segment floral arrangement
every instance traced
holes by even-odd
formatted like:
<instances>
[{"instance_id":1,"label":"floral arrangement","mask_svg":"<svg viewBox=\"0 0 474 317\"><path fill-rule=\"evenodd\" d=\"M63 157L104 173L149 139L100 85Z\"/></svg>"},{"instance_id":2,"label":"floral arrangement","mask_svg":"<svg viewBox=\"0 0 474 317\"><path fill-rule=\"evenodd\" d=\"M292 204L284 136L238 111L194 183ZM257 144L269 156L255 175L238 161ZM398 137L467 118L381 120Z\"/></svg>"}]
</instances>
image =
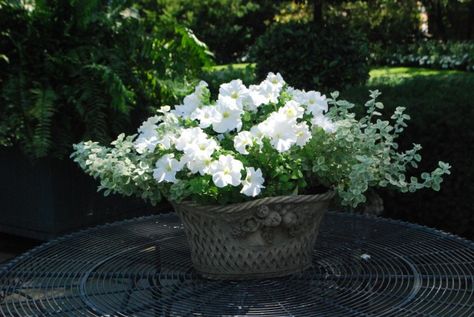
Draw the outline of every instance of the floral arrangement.
<instances>
[{"instance_id":1,"label":"floral arrangement","mask_svg":"<svg viewBox=\"0 0 474 317\"><path fill-rule=\"evenodd\" d=\"M105 190L105 194L114 193L138 196L156 205L163 197L173 201L191 200L202 203L230 203L270 196L308 194L334 190L344 205L356 206L366 200L364 193L371 187L394 187L404 192L427 188L439 190L443 174L449 174L450 164L441 162L433 172L410 177L406 177L409 167L416 167L421 158L419 144L404 152L398 152L397 138L403 131L409 118L402 107L397 108L390 120L383 120L380 111L384 105L377 101L379 91L371 91L369 101L365 104L366 114L359 120L350 110L354 105L338 98L337 91L328 98L319 92L298 90L286 84L281 75L270 73L260 84L247 87L238 79L221 85L216 101L212 101L206 82L200 82L193 93L185 97L183 103L174 107L163 106L140 126L137 135L126 136L122 133L109 148L90 141L75 145L72 157L88 174L100 179L100 189Z\"/></svg>"}]
</instances>

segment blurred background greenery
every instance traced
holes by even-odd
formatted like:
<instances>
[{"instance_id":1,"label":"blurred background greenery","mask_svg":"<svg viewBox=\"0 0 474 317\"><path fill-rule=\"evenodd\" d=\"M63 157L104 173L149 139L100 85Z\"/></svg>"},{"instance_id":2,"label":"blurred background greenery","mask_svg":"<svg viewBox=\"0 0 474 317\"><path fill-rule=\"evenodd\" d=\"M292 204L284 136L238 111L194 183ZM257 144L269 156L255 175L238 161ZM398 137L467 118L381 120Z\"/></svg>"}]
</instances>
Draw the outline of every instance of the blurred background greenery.
<instances>
[{"instance_id":1,"label":"blurred background greenery","mask_svg":"<svg viewBox=\"0 0 474 317\"><path fill-rule=\"evenodd\" d=\"M107 2L95 0L0 0L0 151L17 151L34 166L37 160L53 159L66 161L74 143L88 138L108 142L122 131L130 132L159 106L176 104L200 79L206 80L214 92L221 83L240 77L246 84L256 83L269 71L280 72L289 83L301 88L319 90L326 94L335 89L341 91L341 97L361 105L368 98L368 89L380 89L387 111L404 105L413 119L401 144L406 147L418 142L424 146L421 169L432 169L440 158L453 166L452 174L437 193L427 191L402 195L387 191L380 192L385 204L384 216L416 222L474 238L474 205L471 200L474 195L474 167L470 156L474 154L474 131L471 126L474 116L474 0L354 0L286 0L140 0L136 1L112 0Z\"/></svg>"}]
</instances>

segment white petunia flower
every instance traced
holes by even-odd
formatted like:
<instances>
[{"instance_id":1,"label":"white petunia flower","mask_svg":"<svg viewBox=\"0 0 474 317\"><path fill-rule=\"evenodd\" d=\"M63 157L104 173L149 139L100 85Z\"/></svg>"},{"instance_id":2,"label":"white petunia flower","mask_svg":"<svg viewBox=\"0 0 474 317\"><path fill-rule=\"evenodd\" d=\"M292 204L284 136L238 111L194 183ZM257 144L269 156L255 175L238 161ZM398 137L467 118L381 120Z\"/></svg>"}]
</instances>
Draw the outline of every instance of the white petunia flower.
<instances>
[{"instance_id":1,"label":"white petunia flower","mask_svg":"<svg viewBox=\"0 0 474 317\"><path fill-rule=\"evenodd\" d=\"M262 97L263 103L277 103L280 93L280 89L269 81L263 81L258 87L258 92Z\"/></svg>"},{"instance_id":2,"label":"white petunia flower","mask_svg":"<svg viewBox=\"0 0 474 317\"><path fill-rule=\"evenodd\" d=\"M316 126L321 127L324 131L328 133L332 133L336 131L337 127L336 124L326 117L322 115L319 115L312 118L311 122L313 128Z\"/></svg>"},{"instance_id":3,"label":"white petunia flower","mask_svg":"<svg viewBox=\"0 0 474 317\"><path fill-rule=\"evenodd\" d=\"M221 188L228 185L237 186L241 183L241 170L243 169L243 165L240 161L235 159L230 155L220 155L218 160L211 163L210 167L209 172L212 176L213 181L216 186Z\"/></svg>"},{"instance_id":4,"label":"white petunia flower","mask_svg":"<svg viewBox=\"0 0 474 317\"><path fill-rule=\"evenodd\" d=\"M210 174L210 168L212 161L213 163L212 157L194 157L184 154L181 160L181 163L186 164L186 167L194 174L198 173L202 175Z\"/></svg>"},{"instance_id":5,"label":"white petunia flower","mask_svg":"<svg viewBox=\"0 0 474 317\"><path fill-rule=\"evenodd\" d=\"M238 99L246 90L247 89L240 79L235 79L237 80L232 80L231 82L222 84L219 89L219 94L223 96L227 96L232 98L234 99Z\"/></svg>"},{"instance_id":6,"label":"white petunia flower","mask_svg":"<svg viewBox=\"0 0 474 317\"><path fill-rule=\"evenodd\" d=\"M267 99L264 94L264 93L260 91L260 86L258 85L250 85L249 88L247 95L251 98L253 106L256 109L267 101Z\"/></svg>"},{"instance_id":7,"label":"white petunia flower","mask_svg":"<svg viewBox=\"0 0 474 317\"><path fill-rule=\"evenodd\" d=\"M232 99L238 106L242 107L242 103L243 101L247 96L247 92L248 90L245 85L244 86L242 82L239 78L228 83L222 84L219 89L219 94L218 99L222 98L223 97L228 97Z\"/></svg>"},{"instance_id":8,"label":"white petunia flower","mask_svg":"<svg viewBox=\"0 0 474 317\"><path fill-rule=\"evenodd\" d=\"M202 105L202 100L204 95L208 92L207 83L202 80L196 87L194 92L184 98L182 105L175 106L175 110L170 111L179 117L185 118L189 118L192 113L199 107Z\"/></svg>"},{"instance_id":9,"label":"white petunia flower","mask_svg":"<svg viewBox=\"0 0 474 317\"><path fill-rule=\"evenodd\" d=\"M175 145L176 149L183 151L185 147L194 142L197 140L206 139L207 135L202 129L198 127L183 129L180 135L177 139L176 138Z\"/></svg>"},{"instance_id":10,"label":"white petunia flower","mask_svg":"<svg viewBox=\"0 0 474 317\"><path fill-rule=\"evenodd\" d=\"M328 111L328 104L325 95L321 95L321 93L319 92L313 91L306 92L304 104L307 106L307 113L311 113L314 116L319 115L323 113Z\"/></svg>"},{"instance_id":11,"label":"white petunia flower","mask_svg":"<svg viewBox=\"0 0 474 317\"><path fill-rule=\"evenodd\" d=\"M253 136L251 132L245 131L240 131L234 138L234 147L236 150L238 152L245 155L249 154L249 153L246 148L253 145Z\"/></svg>"},{"instance_id":12,"label":"white petunia flower","mask_svg":"<svg viewBox=\"0 0 474 317\"><path fill-rule=\"evenodd\" d=\"M215 118L215 122L212 123L213 130L219 133L223 133L235 130L239 131L242 125L241 115L243 111L228 97L221 97L217 102L216 109L219 115Z\"/></svg>"},{"instance_id":13,"label":"white petunia flower","mask_svg":"<svg viewBox=\"0 0 474 317\"><path fill-rule=\"evenodd\" d=\"M184 98L183 103L182 105L176 105L174 110L171 112L178 116L184 118L189 118L192 112L193 113L201 104L201 98L197 95L195 93L191 93L193 94L188 95Z\"/></svg>"},{"instance_id":14,"label":"white petunia flower","mask_svg":"<svg viewBox=\"0 0 474 317\"><path fill-rule=\"evenodd\" d=\"M161 116L152 116L142 123L138 130L139 134L137 138L134 142L134 146L137 152L141 154L147 152L147 151L151 152L155 149L158 142L158 134L157 130L158 126L157 123L161 120Z\"/></svg>"},{"instance_id":15,"label":"white petunia flower","mask_svg":"<svg viewBox=\"0 0 474 317\"><path fill-rule=\"evenodd\" d=\"M290 100L283 107L278 110L278 114L279 113L283 115L289 120L293 120L298 118L302 118L304 114L304 108L300 106L300 104L294 100Z\"/></svg>"},{"instance_id":16,"label":"white petunia flower","mask_svg":"<svg viewBox=\"0 0 474 317\"><path fill-rule=\"evenodd\" d=\"M258 108L261 104L262 103L259 104L257 99L257 103L256 103L252 94L254 93L249 89L246 94L242 97L241 102L242 109L246 111L255 112L259 109Z\"/></svg>"},{"instance_id":17,"label":"white petunia flower","mask_svg":"<svg viewBox=\"0 0 474 317\"><path fill-rule=\"evenodd\" d=\"M182 169L182 165L179 161L175 159L173 154L166 154L159 159L156 163L156 167L153 171L153 177L160 183L164 181L174 183L176 182L176 173Z\"/></svg>"},{"instance_id":18,"label":"white petunia flower","mask_svg":"<svg viewBox=\"0 0 474 317\"><path fill-rule=\"evenodd\" d=\"M213 139L205 137L199 137L189 143L183 148L183 152L187 155L192 158L202 159L211 157L215 150L219 148L218 143Z\"/></svg>"},{"instance_id":19,"label":"white petunia flower","mask_svg":"<svg viewBox=\"0 0 474 317\"><path fill-rule=\"evenodd\" d=\"M158 144L158 140L156 136L145 137L144 135L141 135L137 137L137 138L134 142L134 146L136 151L140 154L142 154L146 152L153 152Z\"/></svg>"},{"instance_id":20,"label":"white petunia flower","mask_svg":"<svg viewBox=\"0 0 474 317\"><path fill-rule=\"evenodd\" d=\"M159 136L157 143L162 149L170 149L174 143L176 139L176 135L173 133L164 133L163 135Z\"/></svg>"},{"instance_id":21,"label":"white petunia flower","mask_svg":"<svg viewBox=\"0 0 474 317\"><path fill-rule=\"evenodd\" d=\"M209 93L208 85L207 82L201 80L196 87L194 92L198 97L203 98L205 94Z\"/></svg>"},{"instance_id":22,"label":"white petunia flower","mask_svg":"<svg viewBox=\"0 0 474 317\"><path fill-rule=\"evenodd\" d=\"M198 120L199 122L199 126L204 129L210 126L221 118L220 114L217 110L215 106L205 106L201 108L197 108L190 116L192 120Z\"/></svg>"},{"instance_id":23,"label":"white petunia flower","mask_svg":"<svg viewBox=\"0 0 474 317\"><path fill-rule=\"evenodd\" d=\"M266 80L268 81L278 89L281 89L285 84L285 82L283 78L280 73L275 74L271 72L267 74Z\"/></svg>"},{"instance_id":24,"label":"white petunia flower","mask_svg":"<svg viewBox=\"0 0 474 317\"><path fill-rule=\"evenodd\" d=\"M310 140L312 136L309 128L306 122L298 123L295 127L296 138L296 143L297 145L302 147Z\"/></svg>"},{"instance_id":25,"label":"white petunia flower","mask_svg":"<svg viewBox=\"0 0 474 317\"><path fill-rule=\"evenodd\" d=\"M296 144L297 139L296 132L294 127L296 123L295 120L288 120L286 116L274 111L269 117L269 118L259 125L260 130L262 131L265 136L270 138L270 142L275 149L279 152L284 152L290 149L292 145Z\"/></svg>"},{"instance_id":26,"label":"white petunia flower","mask_svg":"<svg viewBox=\"0 0 474 317\"><path fill-rule=\"evenodd\" d=\"M261 169L259 167L256 171L254 167L248 167L250 168L246 168L246 176L244 180L242 182L243 187L240 192L241 193L247 196L254 197L260 194L262 188L266 188L263 186L264 180Z\"/></svg>"}]
</instances>

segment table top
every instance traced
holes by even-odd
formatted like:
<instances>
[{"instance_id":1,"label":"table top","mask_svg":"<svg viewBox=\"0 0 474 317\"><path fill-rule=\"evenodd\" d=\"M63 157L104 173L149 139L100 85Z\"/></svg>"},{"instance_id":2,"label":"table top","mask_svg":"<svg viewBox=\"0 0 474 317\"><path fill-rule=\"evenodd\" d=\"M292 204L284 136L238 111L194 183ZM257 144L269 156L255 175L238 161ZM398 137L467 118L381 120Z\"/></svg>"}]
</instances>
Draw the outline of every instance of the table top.
<instances>
[{"instance_id":1,"label":"table top","mask_svg":"<svg viewBox=\"0 0 474 317\"><path fill-rule=\"evenodd\" d=\"M46 243L17 258L0 268L0 316L248 316L474 316L474 243L443 232L416 225L378 218L331 212L325 215L314 251L313 267L302 273L283 278L254 281L213 281L202 279L192 268L189 251L179 219L173 214L158 215L119 222L81 231Z\"/></svg>"}]
</instances>

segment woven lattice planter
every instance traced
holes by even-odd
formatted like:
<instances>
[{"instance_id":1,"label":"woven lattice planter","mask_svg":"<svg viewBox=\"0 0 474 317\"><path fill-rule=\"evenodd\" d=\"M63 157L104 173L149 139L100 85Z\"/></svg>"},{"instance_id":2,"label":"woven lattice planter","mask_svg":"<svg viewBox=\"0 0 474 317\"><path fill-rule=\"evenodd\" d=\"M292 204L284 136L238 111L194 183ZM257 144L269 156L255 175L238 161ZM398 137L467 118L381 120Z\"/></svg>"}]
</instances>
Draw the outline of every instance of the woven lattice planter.
<instances>
[{"instance_id":1,"label":"woven lattice planter","mask_svg":"<svg viewBox=\"0 0 474 317\"><path fill-rule=\"evenodd\" d=\"M188 241L190 245L193 264L196 270L205 277L213 279L244 279L277 277L299 272L304 270L311 266L312 260L312 251L319 229L320 223L334 193L330 192L324 194L270 197L259 199L253 201L222 206L205 206L190 202L174 203L174 207L183 222Z\"/></svg>"}]
</instances>

